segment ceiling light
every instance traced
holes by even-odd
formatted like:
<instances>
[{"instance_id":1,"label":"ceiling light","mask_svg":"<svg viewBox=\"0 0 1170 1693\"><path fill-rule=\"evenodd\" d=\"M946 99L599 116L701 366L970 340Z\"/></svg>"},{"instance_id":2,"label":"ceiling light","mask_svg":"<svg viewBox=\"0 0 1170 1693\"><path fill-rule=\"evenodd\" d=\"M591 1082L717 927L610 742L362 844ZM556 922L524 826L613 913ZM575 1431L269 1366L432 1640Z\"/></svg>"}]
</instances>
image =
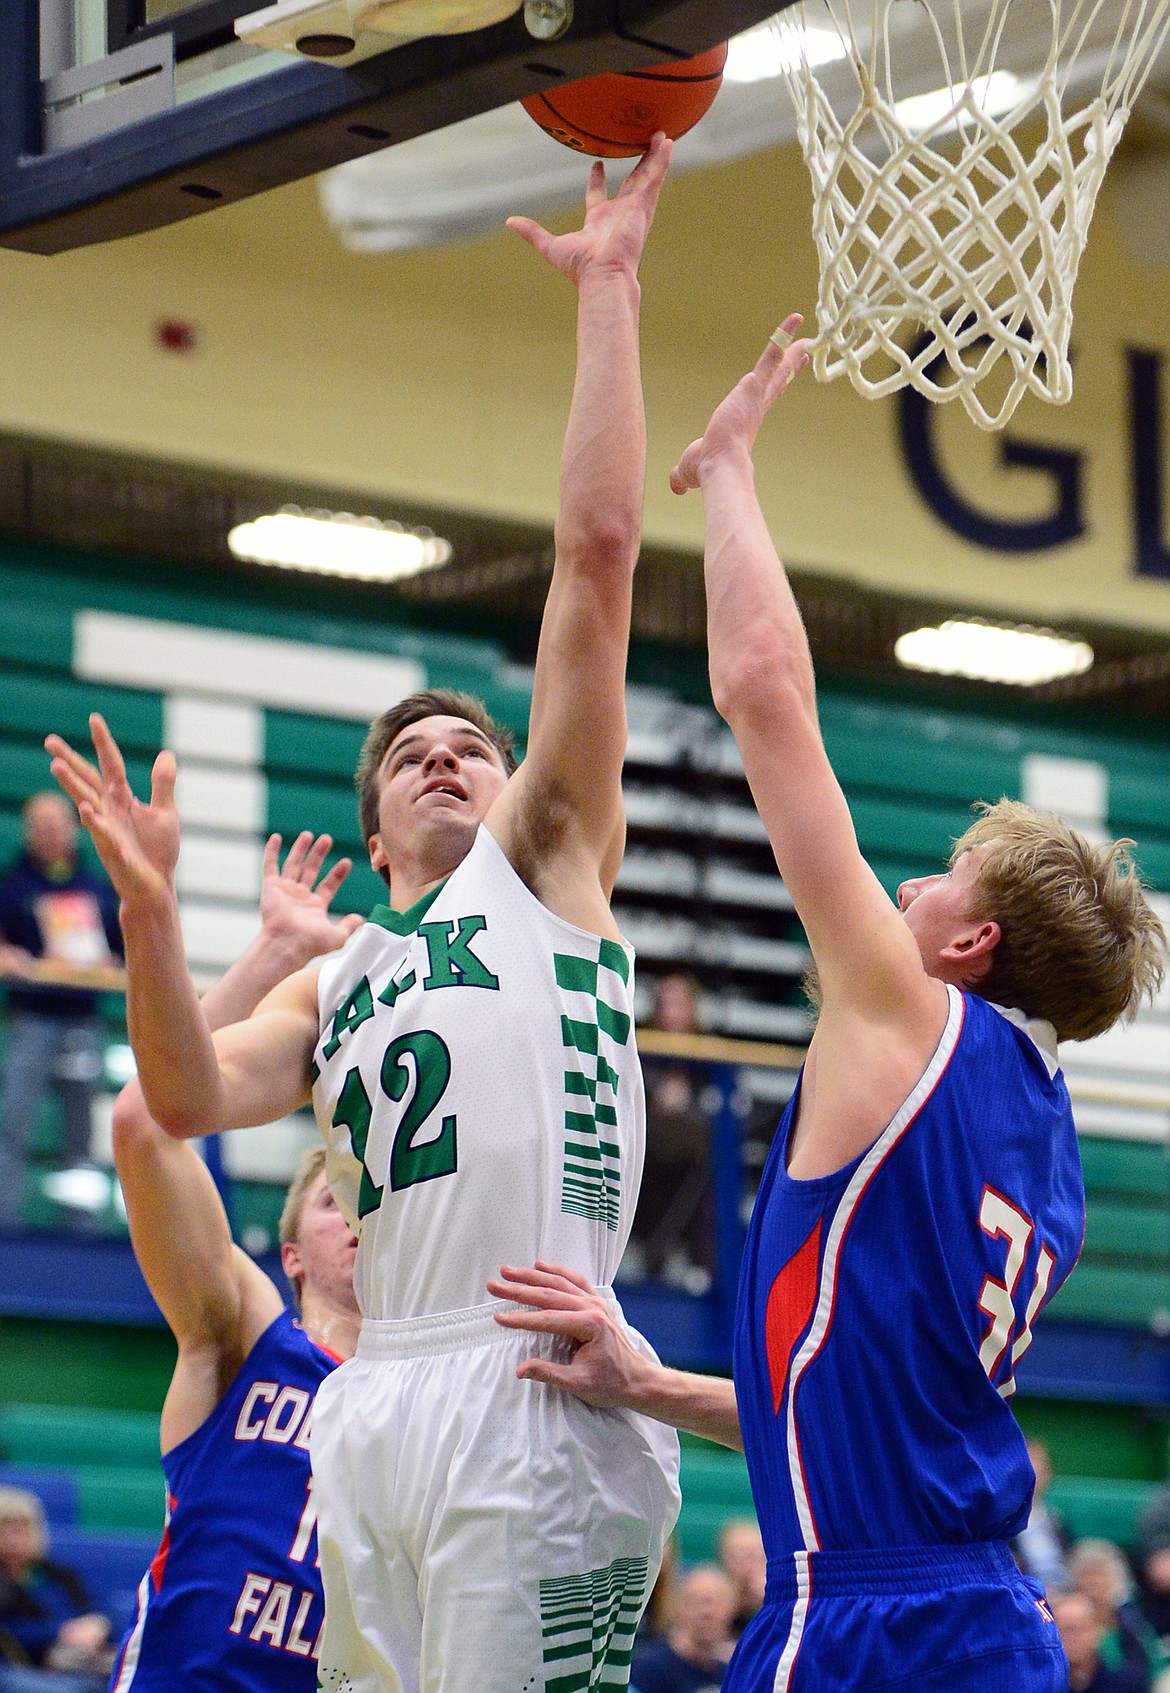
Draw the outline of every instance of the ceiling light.
<instances>
[{"instance_id":1,"label":"ceiling light","mask_svg":"<svg viewBox=\"0 0 1170 1693\"><path fill-rule=\"evenodd\" d=\"M948 620L937 627L923 627L904 634L894 643L897 662L909 668L990 681L1029 686L1080 673L1090 668L1095 657L1089 644L1056 635L1051 631L1026 627L1006 627L971 621Z\"/></svg>"},{"instance_id":2,"label":"ceiling light","mask_svg":"<svg viewBox=\"0 0 1170 1693\"><path fill-rule=\"evenodd\" d=\"M783 75L796 70L803 61L818 66L846 58L847 47L836 29L820 27L801 28L786 21L783 28L778 27L776 20L770 20L733 38L729 43L724 79L736 83L750 83Z\"/></svg>"},{"instance_id":3,"label":"ceiling light","mask_svg":"<svg viewBox=\"0 0 1170 1693\"><path fill-rule=\"evenodd\" d=\"M902 99L896 103L895 112L901 123L912 133L920 133L951 118L951 122L944 124L947 130L957 127L971 104L990 118L1001 116L1021 103L1037 87L1037 79L1022 78L1007 70L997 70L991 73L973 78L969 84L965 82Z\"/></svg>"},{"instance_id":4,"label":"ceiling light","mask_svg":"<svg viewBox=\"0 0 1170 1693\"><path fill-rule=\"evenodd\" d=\"M291 505L232 528L227 537L229 548L236 557L260 564L380 582L413 575L446 563L453 553L450 543L426 529L413 529L392 521L320 510L305 510Z\"/></svg>"}]
</instances>

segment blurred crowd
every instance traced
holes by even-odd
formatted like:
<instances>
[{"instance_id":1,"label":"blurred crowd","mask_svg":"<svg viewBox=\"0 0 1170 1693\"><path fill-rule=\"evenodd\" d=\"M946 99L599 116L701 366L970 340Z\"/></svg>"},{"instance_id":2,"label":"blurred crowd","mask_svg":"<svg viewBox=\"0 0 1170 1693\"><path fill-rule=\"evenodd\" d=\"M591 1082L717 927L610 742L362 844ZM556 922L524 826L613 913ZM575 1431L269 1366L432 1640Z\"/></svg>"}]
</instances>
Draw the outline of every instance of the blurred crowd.
<instances>
[{"instance_id":1,"label":"blurred crowd","mask_svg":"<svg viewBox=\"0 0 1170 1693\"><path fill-rule=\"evenodd\" d=\"M1137 1519L1128 1550L1104 1538L1073 1539L1057 1510L1046 1500L1053 1472L1048 1452L1040 1442L1028 1443L1037 1479L1033 1511L1027 1527L1013 1547L1021 1567L1043 1584L1070 1661L1070 1693L1170 1693L1170 1483L1161 1485Z\"/></svg>"},{"instance_id":2,"label":"blurred crowd","mask_svg":"<svg viewBox=\"0 0 1170 1693\"><path fill-rule=\"evenodd\" d=\"M633 1657L630 1684L632 1693L699 1693L718 1688L740 1634L763 1602L767 1564L760 1532L754 1519L730 1519L722 1528L717 1541L717 1560L681 1570L672 1545L643 1620Z\"/></svg>"},{"instance_id":3,"label":"blurred crowd","mask_svg":"<svg viewBox=\"0 0 1170 1693\"><path fill-rule=\"evenodd\" d=\"M16 1487L0 1487L0 1693L104 1693L113 1661L110 1620L94 1607L81 1574L52 1558L42 1505L34 1494Z\"/></svg>"}]
</instances>

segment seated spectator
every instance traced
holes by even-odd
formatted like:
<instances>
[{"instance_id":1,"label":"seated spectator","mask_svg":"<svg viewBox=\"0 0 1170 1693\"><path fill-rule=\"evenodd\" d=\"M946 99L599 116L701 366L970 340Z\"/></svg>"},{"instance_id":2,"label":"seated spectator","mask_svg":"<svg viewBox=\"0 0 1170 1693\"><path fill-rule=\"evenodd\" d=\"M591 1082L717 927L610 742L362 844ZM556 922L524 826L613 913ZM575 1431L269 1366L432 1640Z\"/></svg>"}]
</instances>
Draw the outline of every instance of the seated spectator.
<instances>
[{"instance_id":1,"label":"seated spectator","mask_svg":"<svg viewBox=\"0 0 1170 1693\"><path fill-rule=\"evenodd\" d=\"M1148 1688L1153 1677L1166 1667L1168 1659L1158 1638L1131 1597L1131 1576L1124 1555L1114 1543L1101 1539L1085 1539L1075 1546L1068 1560L1069 1581L1074 1590L1088 1598L1093 1605L1103 1632L1100 1649L1102 1662L1111 1668L1128 1668Z\"/></svg>"},{"instance_id":2,"label":"seated spectator","mask_svg":"<svg viewBox=\"0 0 1170 1693\"><path fill-rule=\"evenodd\" d=\"M1069 1584L1066 1560L1072 1544L1072 1539L1059 1513L1046 1502L1045 1496L1052 1480L1053 1472L1048 1450L1041 1441L1028 1441L1027 1448L1036 1475L1032 1510L1027 1525L1012 1543L1012 1551L1022 1571L1042 1583L1048 1590L1064 1590Z\"/></svg>"},{"instance_id":3,"label":"seated spectator","mask_svg":"<svg viewBox=\"0 0 1170 1693\"><path fill-rule=\"evenodd\" d=\"M665 1640L676 1610L678 1585L680 1578L677 1533L672 1533L665 1546L659 1573L638 1625L638 1640L647 1642Z\"/></svg>"},{"instance_id":4,"label":"seated spectator","mask_svg":"<svg viewBox=\"0 0 1170 1693\"><path fill-rule=\"evenodd\" d=\"M1069 1681L1070 1693L1145 1693L1146 1683L1126 1669L1114 1669L1102 1663L1100 1649L1102 1630L1093 1605L1083 1594L1074 1592L1055 1596L1049 1600L1069 1661L1070 1677Z\"/></svg>"},{"instance_id":5,"label":"seated spectator","mask_svg":"<svg viewBox=\"0 0 1170 1693\"><path fill-rule=\"evenodd\" d=\"M720 1686L735 1643L730 1629L737 1599L733 1583L717 1565L701 1565L691 1569L679 1584L674 1619L665 1640L635 1648L631 1674L631 1687L639 1693L705 1693Z\"/></svg>"},{"instance_id":6,"label":"seated spectator","mask_svg":"<svg viewBox=\"0 0 1170 1693\"><path fill-rule=\"evenodd\" d=\"M79 862L77 813L60 794L46 792L32 796L23 811L23 853L0 879L0 972L8 981L8 1040L0 1102L0 1227L19 1223L32 1142L42 1098L50 1085L57 1092L61 1113L60 1165L69 1169L89 1161L92 1102L101 1078L101 1042L96 993L91 987L65 986L31 979L35 967L89 971L96 983L103 968L119 963L122 947L115 892L103 874L92 873Z\"/></svg>"},{"instance_id":7,"label":"seated spectator","mask_svg":"<svg viewBox=\"0 0 1170 1693\"><path fill-rule=\"evenodd\" d=\"M700 1099L707 1079L704 1066L649 1054L642 1059L646 1096L646 1146L643 1176L624 1273L649 1274L694 1293L706 1292L711 1283L714 1266L714 1228L711 1196L709 1119ZM654 1009L645 1026L672 1034L696 1034L699 983L686 973L671 973L658 979Z\"/></svg>"},{"instance_id":8,"label":"seated spectator","mask_svg":"<svg viewBox=\"0 0 1170 1693\"><path fill-rule=\"evenodd\" d=\"M42 1507L36 1496L19 1488L0 1488L0 1693L37 1693L43 1687L58 1693L102 1693L113 1659L108 1647L109 1619L94 1611L80 1578L71 1570L48 1559L47 1535Z\"/></svg>"},{"instance_id":9,"label":"seated spectator","mask_svg":"<svg viewBox=\"0 0 1170 1693\"><path fill-rule=\"evenodd\" d=\"M1135 1525L1134 1556L1140 1587L1142 1612L1163 1642L1170 1642L1170 1483L1163 1483L1155 1492L1139 1516Z\"/></svg>"},{"instance_id":10,"label":"seated spectator","mask_svg":"<svg viewBox=\"0 0 1170 1693\"><path fill-rule=\"evenodd\" d=\"M766 1556L759 1527L753 1519L735 1519L725 1524L719 1534L717 1546L720 1564L733 1583L737 1597L736 1611L732 1621L732 1634L736 1640L762 1605L766 1580Z\"/></svg>"}]
</instances>

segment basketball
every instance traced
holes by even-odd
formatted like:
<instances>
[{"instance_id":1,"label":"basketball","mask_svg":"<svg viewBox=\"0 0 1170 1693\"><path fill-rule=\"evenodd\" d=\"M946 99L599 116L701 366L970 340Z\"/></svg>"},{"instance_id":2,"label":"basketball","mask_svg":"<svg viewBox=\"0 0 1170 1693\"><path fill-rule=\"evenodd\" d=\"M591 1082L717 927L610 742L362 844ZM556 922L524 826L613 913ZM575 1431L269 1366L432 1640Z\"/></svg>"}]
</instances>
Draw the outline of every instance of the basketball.
<instances>
[{"instance_id":1,"label":"basketball","mask_svg":"<svg viewBox=\"0 0 1170 1693\"><path fill-rule=\"evenodd\" d=\"M575 151L602 158L628 157L645 151L657 130L676 140L690 130L709 109L721 86L727 50L726 42L692 58L660 64L641 71L604 74L574 82L526 98L521 102L535 122L551 137Z\"/></svg>"}]
</instances>

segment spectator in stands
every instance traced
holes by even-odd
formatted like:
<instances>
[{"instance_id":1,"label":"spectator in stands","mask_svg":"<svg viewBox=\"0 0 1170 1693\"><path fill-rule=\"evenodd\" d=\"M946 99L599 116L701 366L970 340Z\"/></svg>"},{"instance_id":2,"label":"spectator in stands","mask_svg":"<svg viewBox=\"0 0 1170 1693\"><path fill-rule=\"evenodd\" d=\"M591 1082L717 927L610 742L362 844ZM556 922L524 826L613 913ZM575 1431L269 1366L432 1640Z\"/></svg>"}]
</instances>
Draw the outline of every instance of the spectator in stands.
<instances>
[{"instance_id":1,"label":"spectator in stands","mask_svg":"<svg viewBox=\"0 0 1170 1693\"><path fill-rule=\"evenodd\" d=\"M48 1086L55 1086L61 1109L60 1161L66 1169L89 1161L92 1101L101 1075L101 1048L96 991L30 980L34 964L87 970L120 962L122 946L115 895L107 879L84 868L78 857L78 822L72 805L59 794L46 792L33 795L23 810L23 852L0 881L0 975L8 977L8 1048L0 1099L0 1227L19 1223L31 1144L42 1099Z\"/></svg>"},{"instance_id":2,"label":"spectator in stands","mask_svg":"<svg viewBox=\"0 0 1170 1693\"><path fill-rule=\"evenodd\" d=\"M1013 1554L1022 1571L1038 1580L1049 1590L1064 1590L1069 1584L1066 1559L1072 1544L1072 1539L1059 1513L1047 1503L1045 1497L1052 1480L1053 1472L1048 1450L1042 1442L1032 1440L1026 1444L1035 1474L1035 1485L1031 1512L1026 1528L1012 1543Z\"/></svg>"},{"instance_id":3,"label":"spectator in stands","mask_svg":"<svg viewBox=\"0 0 1170 1693\"><path fill-rule=\"evenodd\" d=\"M640 1641L658 1641L666 1639L676 1611L678 1588L681 1577L678 1552L677 1533L672 1533L665 1546L659 1573L639 1623L637 1634Z\"/></svg>"},{"instance_id":4,"label":"spectator in stands","mask_svg":"<svg viewBox=\"0 0 1170 1693\"><path fill-rule=\"evenodd\" d=\"M1094 1606L1085 1595L1076 1592L1055 1596L1049 1601L1069 1660L1070 1676L1070 1693L1144 1693L1147 1684L1127 1670L1110 1668L1102 1662L1100 1650L1102 1631Z\"/></svg>"},{"instance_id":5,"label":"spectator in stands","mask_svg":"<svg viewBox=\"0 0 1170 1693\"><path fill-rule=\"evenodd\" d=\"M110 1621L94 1610L81 1580L74 1571L49 1559L44 1511L35 1495L22 1489L5 1487L0 1488L0 1693L40 1693L41 1688L61 1693L98 1693L105 1688L112 1657L108 1644Z\"/></svg>"},{"instance_id":6,"label":"spectator in stands","mask_svg":"<svg viewBox=\"0 0 1170 1693\"><path fill-rule=\"evenodd\" d=\"M736 1604L736 1589L728 1576L715 1564L695 1566L679 1583L674 1620L665 1640L636 1648L631 1671L631 1688L640 1693L702 1693L719 1687L735 1644L730 1627Z\"/></svg>"},{"instance_id":7,"label":"spectator in stands","mask_svg":"<svg viewBox=\"0 0 1170 1693\"><path fill-rule=\"evenodd\" d=\"M1170 1482L1163 1484L1156 1490L1139 1516L1135 1527L1134 1555L1141 1591L1141 1607L1146 1618L1163 1642L1170 1641Z\"/></svg>"},{"instance_id":8,"label":"spectator in stands","mask_svg":"<svg viewBox=\"0 0 1170 1693\"><path fill-rule=\"evenodd\" d=\"M1100 1649L1103 1663L1112 1668L1127 1668L1148 1688L1153 1677L1166 1667L1168 1660L1157 1636L1131 1597L1132 1581L1125 1557L1115 1543L1102 1539L1084 1539L1074 1547L1068 1561L1068 1574L1071 1587L1091 1600L1103 1632Z\"/></svg>"},{"instance_id":9,"label":"spectator in stands","mask_svg":"<svg viewBox=\"0 0 1170 1693\"><path fill-rule=\"evenodd\" d=\"M633 1224L625 1273L660 1277L690 1292L703 1293L709 1288L715 1263L709 1156L709 1121L701 1100L706 1068L663 1056L645 1056L642 1062L646 1093L646 1145L642 1184ZM698 1033L697 1012L699 985L694 977L677 971L659 979L648 1027L671 1034L690 1035Z\"/></svg>"},{"instance_id":10,"label":"spectator in stands","mask_svg":"<svg viewBox=\"0 0 1170 1693\"><path fill-rule=\"evenodd\" d=\"M732 1622L732 1634L736 1640L763 1603L766 1578L766 1556L759 1526L754 1519L743 1518L728 1521L720 1531L717 1546L720 1564L733 1583L737 1597L736 1610Z\"/></svg>"}]
</instances>

